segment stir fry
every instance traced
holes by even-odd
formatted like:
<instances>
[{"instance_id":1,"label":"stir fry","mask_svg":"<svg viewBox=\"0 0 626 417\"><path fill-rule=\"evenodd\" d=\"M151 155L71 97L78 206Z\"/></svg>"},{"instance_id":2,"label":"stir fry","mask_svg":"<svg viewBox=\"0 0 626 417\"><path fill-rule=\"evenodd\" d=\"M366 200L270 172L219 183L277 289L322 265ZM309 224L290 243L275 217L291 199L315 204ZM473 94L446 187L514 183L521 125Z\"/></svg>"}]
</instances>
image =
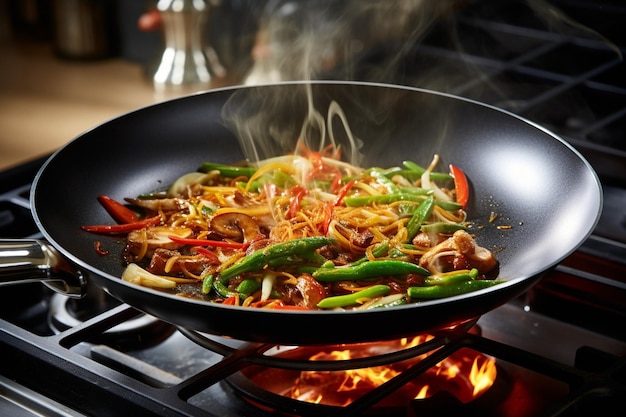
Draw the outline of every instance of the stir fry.
<instances>
[{"instance_id":1,"label":"stir fry","mask_svg":"<svg viewBox=\"0 0 626 417\"><path fill-rule=\"evenodd\" d=\"M457 295L498 284L497 276L498 262L491 251L476 244L464 210L470 197L467 179L460 168L451 165L449 172L436 171L440 156L435 155L426 168L408 160L389 168L362 168L341 161L341 152L333 146L316 153L300 145L294 153L248 165L205 163L195 172L182 176L166 192L126 198L126 205L105 196L99 196L100 202L116 221L115 225L83 226L88 232L126 235L123 259L128 263L122 279L135 284L210 302L254 308L313 310L382 308Z\"/></svg>"}]
</instances>

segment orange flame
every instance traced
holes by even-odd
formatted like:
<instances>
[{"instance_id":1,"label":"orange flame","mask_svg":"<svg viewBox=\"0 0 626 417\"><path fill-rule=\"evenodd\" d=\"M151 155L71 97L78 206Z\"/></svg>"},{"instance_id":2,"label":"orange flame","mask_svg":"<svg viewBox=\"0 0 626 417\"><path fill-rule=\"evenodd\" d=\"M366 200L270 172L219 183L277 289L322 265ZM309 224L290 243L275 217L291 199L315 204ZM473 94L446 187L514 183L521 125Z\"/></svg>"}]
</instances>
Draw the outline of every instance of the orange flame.
<instances>
[{"instance_id":1,"label":"orange flame","mask_svg":"<svg viewBox=\"0 0 626 417\"><path fill-rule=\"evenodd\" d=\"M484 392L492 386L495 380L497 372L494 359L480 356L477 356L473 362L469 377L470 382L474 386L473 395L475 398ZM483 360L482 365L478 365L482 358Z\"/></svg>"},{"instance_id":2,"label":"orange flame","mask_svg":"<svg viewBox=\"0 0 626 417\"><path fill-rule=\"evenodd\" d=\"M428 355L428 353L415 358L392 364L367 368L338 371L302 371L291 389L291 398L303 401L331 405L346 406L362 395L385 383ZM401 395L407 400L428 398L443 389L455 394L460 401L467 402L480 395L492 386L497 373L494 359L468 349L461 349L403 387ZM318 353L311 356L309 360L346 360L375 355L412 347L431 339L431 336L419 336L411 339L402 339L397 341L349 346L345 349Z\"/></svg>"}]
</instances>

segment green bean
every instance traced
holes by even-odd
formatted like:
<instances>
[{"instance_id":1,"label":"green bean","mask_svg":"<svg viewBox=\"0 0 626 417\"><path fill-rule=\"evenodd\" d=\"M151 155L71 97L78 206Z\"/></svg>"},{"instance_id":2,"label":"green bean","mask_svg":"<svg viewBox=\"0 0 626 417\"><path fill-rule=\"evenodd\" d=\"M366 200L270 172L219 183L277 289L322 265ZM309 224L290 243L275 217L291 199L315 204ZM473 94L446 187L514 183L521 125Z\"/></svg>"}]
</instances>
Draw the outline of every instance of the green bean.
<instances>
[{"instance_id":1,"label":"green bean","mask_svg":"<svg viewBox=\"0 0 626 417\"><path fill-rule=\"evenodd\" d=\"M411 174L421 176L426 170L426 169L415 163L411 161L403 161L403 165L408 169ZM439 172L431 172L430 178L434 180L452 180L452 176L450 174Z\"/></svg>"},{"instance_id":2,"label":"green bean","mask_svg":"<svg viewBox=\"0 0 626 417\"><path fill-rule=\"evenodd\" d=\"M264 255L270 257L277 256L300 255L307 255L311 253L315 250L329 244L333 244L333 239L321 236L314 236L291 240L291 241L279 243L265 247L262 251Z\"/></svg>"},{"instance_id":3,"label":"green bean","mask_svg":"<svg viewBox=\"0 0 626 417\"><path fill-rule=\"evenodd\" d=\"M478 271L475 267L468 272L452 273L441 276L442 275L432 275L424 279L424 284L429 286L434 285L448 285L457 283L467 281L475 280L478 276Z\"/></svg>"},{"instance_id":4,"label":"green bean","mask_svg":"<svg viewBox=\"0 0 626 417\"><path fill-rule=\"evenodd\" d=\"M403 305L407 304L407 294L394 294L392 295L388 295L383 297L367 306L366 309L387 308Z\"/></svg>"},{"instance_id":5,"label":"green bean","mask_svg":"<svg viewBox=\"0 0 626 417\"><path fill-rule=\"evenodd\" d=\"M393 194L385 194L370 196L365 196L347 197L343 200L347 207L355 207L364 206L372 204L388 204L399 201L411 201L421 203L426 197L422 195L418 195L407 193L397 193Z\"/></svg>"},{"instance_id":6,"label":"green bean","mask_svg":"<svg viewBox=\"0 0 626 417\"><path fill-rule=\"evenodd\" d=\"M224 298L228 298L236 295L236 292L232 291L223 283L218 279L214 279L213 282L213 288L219 296L223 297Z\"/></svg>"},{"instance_id":7,"label":"green bean","mask_svg":"<svg viewBox=\"0 0 626 417\"><path fill-rule=\"evenodd\" d=\"M421 287L409 287L407 290L407 295L412 299L439 299L471 292L477 290L494 286L506 281L504 280L471 280L448 285L436 285Z\"/></svg>"},{"instance_id":8,"label":"green bean","mask_svg":"<svg viewBox=\"0 0 626 417\"><path fill-rule=\"evenodd\" d=\"M415 211L406 226L407 232L407 240L411 241L419 231L421 227L423 222L430 217L434 207L434 196L430 196L424 200Z\"/></svg>"},{"instance_id":9,"label":"green bean","mask_svg":"<svg viewBox=\"0 0 626 417\"><path fill-rule=\"evenodd\" d=\"M391 291L390 287L386 285L375 285L365 289L349 294L329 297L322 299L317 305L317 307L326 309L329 308L333 308L344 307L359 304L362 299L369 299L386 295Z\"/></svg>"},{"instance_id":10,"label":"green bean","mask_svg":"<svg viewBox=\"0 0 626 417\"><path fill-rule=\"evenodd\" d=\"M286 261L295 256L300 256L306 258L314 257L314 251L333 242L331 238L318 236L314 236L271 245L264 248L244 257L234 264L221 271L221 276L220 280L223 282L228 279L242 273L260 270L270 263L277 267L277 260L282 259Z\"/></svg>"},{"instance_id":11,"label":"green bean","mask_svg":"<svg viewBox=\"0 0 626 417\"><path fill-rule=\"evenodd\" d=\"M419 173L420 175L426 171L426 169L415 163L407 160L408 161L403 161L403 165L408 169L415 172Z\"/></svg>"},{"instance_id":12,"label":"green bean","mask_svg":"<svg viewBox=\"0 0 626 417\"><path fill-rule=\"evenodd\" d=\"M351 265L342 266L334 268L318 268L311 275L319 281L330 282L349 280L356 280L374 278L379 277L404 275L414 273L425 275L430 274L427 270L420 266L409 262L394 260L377 260L361 263L355 266Z\"/></svg>"},{"instance_id":13,"label":"green bean","mask_svg":"<svg viewBox=\"0 0 626 417\"><path fill-rule=\"evenodd\" d=\"M389 248L389 241L385 240L372 249L372 255L376 258L380 257L384 255L388 252ZM352 266L356 266L362 263L370 261L368 260L370 259L366 256L359 259L351 264Z\"/></svg>"},{"instance_id":14,"label":"green bean","mask_svg":"<svg viewBox=\"0 0 626 417\"><path fill-rule=\"evenodd\" d=\"M400 187L397 192L402 193L413 195L429 195L433 193L433 190L426 189L418 187Z\"/></svg>"},{"instance_id":15,"label":"green bean","mask_svg":"<svg viewBox=\"0 0 626 417\"><path fill-rule=\"evenodd\" d=\"M248 296L256 291L260 288L260 283L256 279L252 278L247 278L249 279L244 279L237 287L235 291L247 297Z\"/></svg>"},{"instance_id":16,"label":"green bean","mask_svg":"<svg viewBox=\"0 0 626 417\"><path fill-rule=\"evenodd\" d=\"M450 201L437 200L436 203L438 206L447 211L454 211L458 210L462 208L462 205L456 202Z\"/></svg>"},{"instance_id":17,"label":"green bean","mask_svg":"<svg viewBox=\"0 0 626 417\"><path fill-rule=\"evenodd\" d=\"M203 294L209 294L213 285L214 278L214 274L207 274L203 279L202 288L201 290Z\"/></svg>"},{"instance_id":18,"label":"green bean","mask_svg":"<svg viewBox=\"0 0 626 417\"><path fill-rule=\"evenodd\" d=\"M218 164L217 163L203 162L198 170L201 172L209 172L215 170L219 171L221 176L232 178L242 176L250 178L256 172L256 168L248 166L237 166Z\"/></svg>"},{"instance_id":19,"label":"green bean","mask_svg":"<svg viewBox=\"0 0 626 417\"><path fill-rule=\"evenodd\" d=\"M410 260L410 256L399 248L397 247L393 247L389 250L388 257L393 259L396 260Z\"/></svg>"},{"instance_id":20,"label":"green bean","mask_svg":"<svg viewBox=\"0 0 626 417\"><path fill-rule=\"evenodd\" d=\"M371 168L368 172L380 185L384 186L389 194L393 194L398 192L399 190L398 186L394 182L387 178L381 170L377 168Z\"/></svg>"}]
</instances>

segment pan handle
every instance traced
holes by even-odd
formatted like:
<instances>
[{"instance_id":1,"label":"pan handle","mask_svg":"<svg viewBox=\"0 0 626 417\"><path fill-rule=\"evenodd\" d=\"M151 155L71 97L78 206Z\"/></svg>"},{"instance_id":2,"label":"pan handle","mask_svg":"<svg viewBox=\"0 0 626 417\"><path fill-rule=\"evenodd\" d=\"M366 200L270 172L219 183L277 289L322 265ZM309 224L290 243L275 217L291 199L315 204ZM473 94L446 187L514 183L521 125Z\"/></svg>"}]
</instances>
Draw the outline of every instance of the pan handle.
<instances>
[{"instance_id":1,"label":"pan handle","mask_svg":"<svg viewBox=\"0 0 626 417\"><path fill-rule=\"evenodd\" d=\"M74 298L80 298L85 295L87 283L86 275L62 256L56 249L46 242L34 239L0 239L0 286L34 282L40 282L56 292Z\"/></svg>"}]
</instances>

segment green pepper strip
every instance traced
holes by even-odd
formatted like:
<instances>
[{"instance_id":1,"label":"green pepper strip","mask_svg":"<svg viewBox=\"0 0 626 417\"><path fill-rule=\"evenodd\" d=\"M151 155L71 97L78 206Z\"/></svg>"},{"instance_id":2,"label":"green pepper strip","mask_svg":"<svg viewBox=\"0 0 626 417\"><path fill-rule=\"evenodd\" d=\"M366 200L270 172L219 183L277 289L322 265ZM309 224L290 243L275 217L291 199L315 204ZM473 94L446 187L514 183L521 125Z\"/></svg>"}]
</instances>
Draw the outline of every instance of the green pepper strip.
<instances>
[{"instance_id":1,"label":"green pepper strip","mask_svg":"<svg viewBox=\"0 0 626 417\"><path fill-rule=\"evenodd\" d=\"M405 194L418 195L429 195L433 193L433 191L431 190L426 189L418 187L401 187L403 188L399 188L397 192Z\"/></svg>"},{"instance_id":2,"label":"green pepper strip","mask_svg":"<svg viewBox=\"0 0 626 417\"><path fill-rule=\"evenodd\" d=\"M370 196L366 196L348 197L344 198L344 203L349 207L353 207L364 206L375 203L382 204L389 204L398 201L411 201L420 203L426 198L422 195L418 195L407 193L397 193L393 194L385 194Z\"/></svg>"},{"instance_id":3,"label":"green pepper strip","mask_svg":"<svg viewBox=\"0 0 626 417\"><path fill-rule=\"evenodd\" d=\"M321 300L317 305L317 307L326 309L327 308L333 308L344 307L352 305L359 304L359 301L363 299L369 299L386 295L391 291L390 287L386 285L375 285L354 293L343 295L328 297Z\"/></svg>"},{"instance_id":4,"label":"green pepper strip","mask_svg":"<svg viewBox=\"0 0 626 417\"><path fill-rule=\"evenodd\" d=\"M407 290L407 295L412 299L438 299L468 293L476 290L488 288L507 281L504 280L470 280L454 284L446 285L437 285L422 287L409 287Z\"/></svg>"},{"instance_id":5,"label":"green pepper strip","mask_svg":"<svg viewBox=\"0 0 626 417\"><path fill-rule=\"evenodd\" d=\"M436 222L438 223L433 223L421 226L421 231L428 233L438 233L451 234L459 230L467 230L467 227L462 224L458 223Z\"/></svg>"},{"instance_id":6,"label":"green pepper strip","mask_svg":"<svg viewBox=\"0 0 626 417\"><path fill-rule=\"evenodd\" d=\"M349 280L355 280L364 279L387 276L405 275L411 273L415 273L423 275L429 275L428 271L420 266L409 262L394 260L376 260L359 264L355 266L349 265L333 268L320 268L312 272L312 276L319 281L331 282Z\"/></svg>"},{"instance_id":7,"label":"green pepper strip","mask_svg":"<svg viewBox=\"0 0 626 417\"><path fill-rule=\"evenodd\" d=\"M430 217L434 207L434 196L430 196L420 204L409 221L406 226L407 232L407 240L412 241L419 231L421 227L423 222Z\"/></svg>"},{"instance_id":8,"label":"green pepper strip","mask_svg":"<svg viewBox=\"0 0 626 417\"><path fill-rule=\"evenodd\" d=\"M387 308L394 307L407 304L407 294L395 294L393 295L386 296L368 306L367 309Z\"/></svg>"},{"instance_id":9,"label":"green pepper strip","mask_svg":"<svg viewBox=\"0 0 626 417\"><path fill-rule=\"evenodd\" d=\"M426 169L415 163L411 161L404 161L403 164L409 171L410 174L421 176L426 170ZM430 177L433 180L451 180L452 176L446 173L438 172L431 172Z\"/></svg>"},{"instance_id":10,"label":"green pepper strip","mask_svg":"<svg viewBox=\"0 0 626 417\"><path fill-rule=\"evenodd\" d=\"M270 263L276 266L277 259L282 258L286 260L292 259L293 256L301 256L307 258L313 258L313 252L318 249L333 242L331 238L317 236L298 239L292 241L270 245L247 256L222 271L220 280L223 282L228 279L242 273L260 270Z\"/></svg>"},{"instance_id":11,"label":"green pepper strip","mask_svg":"<svg viewBox=\"0 0 626 417\"><path fill-rule=\"evenodd\" d=\"M428 286L435 285L448 285L466 281L475 280L478 276L478 271L475 267L467 273L450 274L442 276L434 275L429 276L424 280L424 284Z\"/></svg>"},{"instance_id":12,"label":"green pepper strip","mask_svg":"<svg viewBox=\"0 0 626 417\"><path fill-rule=\"evenodd\" d=\"M245 279L237 286L236 291L246 297L258 290L260 287L260 283L256 279L252 278L247 278L249 279Z\"/></svg>"},{"instance_id":13,"label":"green pepper strip","mask_svg":"<svg viewBox=\"0 0 626 417\"><path fill-rule=\"evenodd\" d=\"M216 292L219 295L224 298L234 297L237 293L233 291L232 291L224 284L220 281L220 280L217 279L213 280L213 288Z\"/></svg>"},{"instance_id":14,"label":"green pepper strip","mask_svg":"<svg viewBox=\"0 0 626 417\"><path fill-rule=\"evenodd\" d=\"M209 294L213 285L214 279L214 275L212 274L208 274L208 275L204 277L202 284L202 290L201 290L203 294Z\"/></svg>"},{"instance_id":15,"label":"green pepper strip","mask_svg":"<svg viewBox=\"0 0 626 417\"><path fill-rule=\"evenodd\" d=\"M463 207L458 203L450 201L436 200L436 205L447 211L455 211L460 209Z\"/></svg>"},{"instance_id":16,"label":"green pepper strip","mask_svg":"<svg viewBox=\"0 0 626 417\"><path fill-rule=\"evenodd\" d=\"M209 172L215 170L219 171L221 175L225 177L234 178L242 176L250 178L256 171L257 169L253 167L243 167L227 165L217 164L218 163L203 162L198 170L201 172Z\"/></svg>"},{"instance_id":17,"label":"green pepper strip","mask_svg":"<svg viewBox=\"0 0 626 417\"><path fill-rule=\"evenodd\" d=\"M379 169L373 168L368 172L380 185L384 186L389 194L391 194L399 192L399 188L395 183L385 176L383 172Z\"/></svg>"},{"instance_id":18,"label":"green pepper strip","mask_svg":"<svg viewBox=\"0 0 626 417\"><path fill-rule=\"evenodd\" d=\"M372 251L372 255L376 258L380 257L384 255L388 252L390 245L389 246L389 241L386 240L377 245ZM366 256L359 259L351 264L352 266L356 266L369 261L369 258Z\"/></svg>"}]
</instances>

